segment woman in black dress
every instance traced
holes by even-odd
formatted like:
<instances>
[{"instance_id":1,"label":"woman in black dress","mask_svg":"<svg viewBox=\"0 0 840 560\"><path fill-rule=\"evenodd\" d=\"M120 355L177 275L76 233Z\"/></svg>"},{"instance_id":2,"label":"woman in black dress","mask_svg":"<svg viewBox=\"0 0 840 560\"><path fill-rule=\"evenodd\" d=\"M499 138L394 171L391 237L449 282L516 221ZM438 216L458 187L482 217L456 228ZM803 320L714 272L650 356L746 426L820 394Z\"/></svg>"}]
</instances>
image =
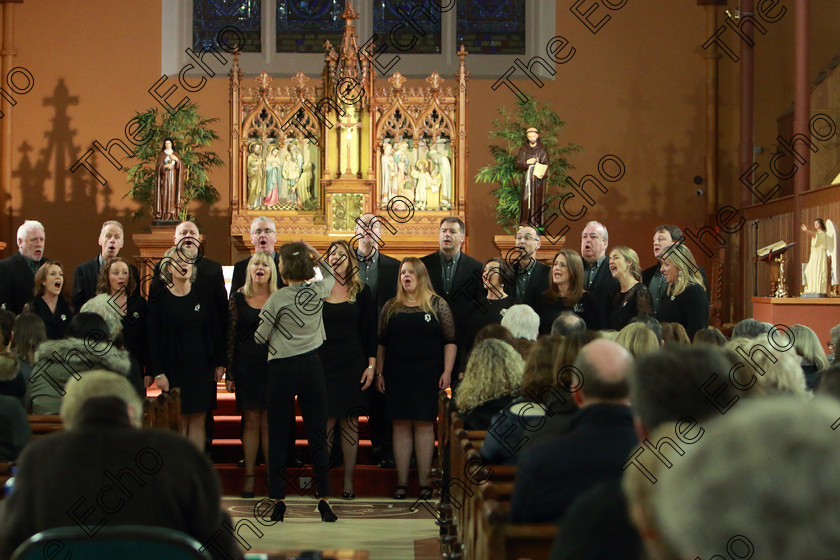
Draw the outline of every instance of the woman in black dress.
<instances>
[{"instance_id":1,"label":"woman in black dress","mask_svg":"<svg viewBox=\"0 0 840 560\"><path fill-rule=\"evenodd\" d=\"M253 498L255 485L254 471L258 449L262 442L264 456L268 457L268 431L266 401L268 366L266 345L255 342L253 335L259 323L259 313L272 293L276 291L276 281L277 271L272 257L265 252L259 251L248 262L245 284L230 296L228 308L228 338L227 342L228 364L225 375L227 392L235 392L237 411L243 415L243 433L242 437L245 471L245 481L242 498Z\"/></svg>"},{"instance_id":2,"label":"woman in black dress","mask_svg":"<svg viewBox=\"0 0 840 560\"><path fill-rule=\"evenodd\" d=\"M397 295L385 303L380 316L376 382L378 390L385 393L388 413L393 422L393 443L398 480L394 498L403 499L407 497L407 486L412 447L416 455L421 498L428 498L431 494L429 483L429 471L434 451L434 425L437 415L437 399L439 390L449 387L456 352L454 320L448 304L434 292L425 266L418 258L408 257L401 262Z\"/></svg>"},{"instance_id":3,"label":"woman in black dress","mask_svg":"<svg viewBox=\"0 0 840 560\"><path fill-rule=\"evenodd\" d=\"M637 315L650 315L652 311L652 303L650 294L647 287L641 282L641 270L637 253L631 248L624 246L616 246L609 254L609 268L612 276L619 281L619 288L611 296L611 308L607 328L619 331L631 321Z\"/></svg>"},{"instance_id":4,"label":"woman in black dress","mask_svg":"<svg viewBox=\"0 0 840 560\"><path fill-rule=\"evenodd\" d=\"M97 280L96 293L110 296L111 307L120 314L124 344L130 355L136 360L143 372L147 366L147 356L148 346L146 320L147 302L136 290L136 280L130 272L129 263L121 257L115 257L107 260L105 264L100 270ZM146 387L150 386L153 380L152 376L146 375L143 381Z\"/></svg>"},{"instance_id":5,"label":"woman in black dress","mask_svg":"<svg viewBox=\"0 0 840 560\"><path fill-rule=\"evenodd\" d=\"M162 279L159 297L153 297L149 303L147 322L149 346L149 371L155 375L157 385L164 393L175 387L181 388L181 432L200 449L204 451L206 414L216 407L216 384L221 380L225 359L224 336L214 318L219 316L212 298L201 298L202 292L194 287L197 269L192 260L186 257L183 252L174 247L167 251L160 265Z\"/></svg>"},{"instance_id":6,"label":"woman in black dress","mask_svg":"<svg viewBox=\"0 0 840 560\"><path fill-rule=\"evenodd\" d=\"M353 476L358 449L359 427L359 416L369 414L369 395L365 392L371 385L374 378L377 345L376 330L376 308L369 288L361 280L355 253L345 240L330 243L327 254L328 262L333 269L337 280L325 302L322 313L326 338L319 352L324 371L327 393L328 415L327 425L328 445L331 451L336 423L341 433L340 438L344 464L343 499L355 499Z\"/></svg>"},{"instance_id":7,"label":"woman in black dress","mask_svg":"<svg viewBox=\"0 0 840 560\"><path fill-rule=\"evenodd\" d=\"M506 292L506 282L510 275L506 273L506 264L501 258L492 258L485 262L482 274L482 280L486 295L472 306L466 325L466 347L461 353L464 363L458 365L461 378L466 367L466 363L470 352L475 343L475 337L482 328L490 324L499 324L506 310L514 304L514 298Z\"/></svg>"},{"instance_id":8,"label":"woman in black dress","mask_svg":"<svg viewBox=\"0 0 840 560\"><path fill-rule=\"evenodd\" d=\"M568 249L562 249L555 253L549 279L549 289L541 296L537 311L540 317L540 334L550 334L553 321L564 311L573 311L585 321L588 329L595 330L599 329L598 320L598 310L596 302L591 293L584 291L583 286L584 271L582 259L576 251Z\"/></svg>"},{"instance_id":9,"label":"woman in black dress","mask_svg":"<svg viewBox=\"0 0 840 560\"><path fill-rule=\"evenodd\" d=\"M674 322L681 324L685 329L690 341L698 329L707 328L709 313L709 300L705 292L704 284L695 260L689 249L683 244L675 244L666 250L661 257L661 270L668 285L667 291L663 296L658 314L659 323Z\"/></svg>"},{"instance_id":10,"label":"woman in black dress","mask_svg":"<svg viewBox=\"0 0 840 560\"><path fill-rule=\"evenodd\" d=\"M64 273L62 263L55 261L47 261L39 268L34 279L34 299L24 306L23 312L30 311L39 316L44 322L48 340L64 339L67 328L74 314L63 292L64 284Z\"/></svg>"}]
</instances>

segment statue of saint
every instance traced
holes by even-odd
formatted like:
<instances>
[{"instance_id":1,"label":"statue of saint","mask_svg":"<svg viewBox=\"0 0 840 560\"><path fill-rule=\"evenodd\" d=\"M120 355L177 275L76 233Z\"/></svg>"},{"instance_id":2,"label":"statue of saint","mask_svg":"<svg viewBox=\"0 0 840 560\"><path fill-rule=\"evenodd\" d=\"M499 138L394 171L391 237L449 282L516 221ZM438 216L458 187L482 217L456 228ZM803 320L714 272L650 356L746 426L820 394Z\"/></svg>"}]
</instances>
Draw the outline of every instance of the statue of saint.
<instances>
[{"instance_id":1,"label":"statue of saint","mask_svg":"<svg viewBox=\"0 0 840 560\"><path fill-rule=\"evenodd\" d=\"M520 211L519 224L538 227L543 225L542 207L545 203L546 196L545 189L549 159L547 150L539 139L539 131L532 127L526 130L527 143L523 145L518 154L517 161L518 168L526 173L520 203Z\"/></svg>"},{"instance_id":2,"label":"statue of saint","mask_svg":"<svg viewBox=\"0 0 840 560\"><path fill-rule=\"evenodd\" d=\"M250 154L248 154L246 171L248 180L248 195L247 204L249 208L254 209L261 205L263 200L264 184L264 162L261 153L261 146L258 142L254 142L249 146Z\"/></svg>"},{"instance_id":3,"label":"statue of saint","mask_svg":"<svg viewBox=\"0 0 840 560\"><path fill-rule=\"evenodd\" d=\"M173 142L171 138L165 138L163 147L157 159L156 166L154 219L158 221L175 221L179 219L179 212L181 205L181 199L183 195L183 176L184 172L183 165L173 147Z\"/></svg>"},{"instance_id":4,"label":"statue of saint","mask_svg":"<svg viewBox=\"0 0 840 560\"><path fill-rule=\"evenodd\" d=\"M382 174L381 185L382 199L381 203L383 207L386 207L391 198L397 195L396 181L397 169L397 165L394 156L393 144L386 141L383 145L383 152L381 158L381 170Z\"/></svg>"},{"instance_id":5,"label":"statue of saint","mask_svg":"<svg viewBox=\"0 0 840 560\"><path fill-rule=\"evenodd\" d=\"M281 198L286 199L285 191L281 194L280 188L282 161L279 155L280 151L278 145L272 145L269 149L269 154L266 159L266 196L263 202L263 206L271 206L277 204Z\"/></svg>"}]
</instances>

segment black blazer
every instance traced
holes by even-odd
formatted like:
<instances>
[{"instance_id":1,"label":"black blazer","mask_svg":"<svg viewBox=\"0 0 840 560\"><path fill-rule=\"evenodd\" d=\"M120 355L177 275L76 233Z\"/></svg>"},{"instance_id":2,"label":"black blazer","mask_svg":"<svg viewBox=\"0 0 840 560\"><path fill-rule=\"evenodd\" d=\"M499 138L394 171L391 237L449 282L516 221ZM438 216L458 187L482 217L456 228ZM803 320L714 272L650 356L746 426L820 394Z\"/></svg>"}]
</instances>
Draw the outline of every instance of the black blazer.
<instances>
[{"instance_id":1,"label":"black blazer","mask_svg":"<svg viewBox=\"0 0 840 560\"><path fill-rule=\"evenodd\" d=\"M74 283L72 300L75 311L80 312L82 306L96 295L96 288L98 275L100 271L99 256L87 261L86 261L76 267L74 275ZM134 265L129 264L130 274L134 277L135 283L135 290L134 294L126 294L129 296L135 296L139 295L140 286L139 271Z\"/></svg>"},{"instance_id":2,"label":"black blazer","mask_svg":"<svg viewBox=\"0 0 840 560\"><path fill-rule=\"evenodd\" d=\"M33 299L34 275L22 254L19 252L0 261L0 308L9 310L16 314L20 314L25 304ZM49 259L43 257L39 263L39 267Z\"/></svg>"},{"instance_id":3,"label":"black blazer","mask_svg":"<svg viewBox=\"0 0 840 560\"><path fill-rule=\"evenodd\" d=\"M621 478L622 467L633 448L639 445L635 431L630 406L615 404L593 404L583 408L572 417L569 429L565 434L545 440L523 451L520 456L512 495L510 517L514 523L538 523L557 522L577 497L601 482Z\"/></svg>"},{"instance_id":4,"label":"black blazer","mask_svg":"<svg viewBox=\"0 0 840 560\"><path fill-rule=\"evenodd\" d=\"M708 295L699 284L690 283L681 294L672 298L665 293L662 297L658 316L659 322L676 322L681 324L685 327L689 340L693 340L694 334L700 329L707 328L710 308Z\"/></svg>"},{"instance_id":5,"label":"black blazer","mask_svg":"<svg viewBox=\"0 0 840 560\"><path fill-rule=\"evenodd\" d=\"M606 257L599 267L592 283L588 290L594 297L597 304L599 321L600 328L604 328L609 322L609 316L611 309L611 296L615 291L620 289L620 284L618 280L613 277L609 269L609 259Z\"/></svg>"},{"instance_id":6,"label":"black blazer","mask_svg":"<svg viewBox=\"0 0 840 560\"><path fill-rule=\"evenodd\" d=\"M251 257L250 256L235 263L231 285L230 294L234 293L244 286L247 278L247 267ZM286 285L278 273L274 274L276 282L277 290ZM274 251L274 262L276 267L279 267L279 251Z\"/></svg>"},{"instance_id":7,"label":"black blazer","mask_svg":"<svg viewBox=\"0 0 840 560\"><path fill-rule=\"evenodd\" d=\"M379 252L376 289L373 295L378 316L386 301L396 296L397 287L399 278L400 261L394 258Z\"/></svg>"},{"instance_id":8,"label":"black blazer","mask_svg":"<svg viewBox=\"0 0 840 560\"><path fill-rule=\"evenodd\" d=\"M542 294L548 290L549 286L549 276L552 268L538 261L537 261L526 285L524 293L519 293L519 286L517 279L516 270L510 274L513 285L513 289L507 289L508 293L512 293L516 304L526 304L534 308L538 305Z\"/></svg>"}]
</instances>

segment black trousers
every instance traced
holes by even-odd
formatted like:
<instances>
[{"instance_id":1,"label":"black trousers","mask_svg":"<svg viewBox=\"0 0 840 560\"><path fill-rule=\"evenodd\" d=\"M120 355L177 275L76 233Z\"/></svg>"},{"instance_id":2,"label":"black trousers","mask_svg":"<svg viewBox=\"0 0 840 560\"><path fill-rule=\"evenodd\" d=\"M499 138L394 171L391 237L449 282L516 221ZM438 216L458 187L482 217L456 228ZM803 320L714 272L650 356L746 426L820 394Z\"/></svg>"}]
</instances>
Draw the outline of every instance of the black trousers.
<instances>
[{"instance_id":1,"label":"black trousers","mask_svg":"<svg viewBox=\"0 0 840 560\"><path fill-rule=\"evenodd\" d=\"M318 491L321 497L330 496L329 463L326 429L327 415L327 400L323 369L316 351L292 357L270 360L269 365L267 411L269 446L269 497L275 499L285 498L287 477L286 468L295 457L288 454L288 438L294 433L290 430L294 417L295 396L297 396L308 439L311 464L315 473Z\"/></svg>"}]
</instances>

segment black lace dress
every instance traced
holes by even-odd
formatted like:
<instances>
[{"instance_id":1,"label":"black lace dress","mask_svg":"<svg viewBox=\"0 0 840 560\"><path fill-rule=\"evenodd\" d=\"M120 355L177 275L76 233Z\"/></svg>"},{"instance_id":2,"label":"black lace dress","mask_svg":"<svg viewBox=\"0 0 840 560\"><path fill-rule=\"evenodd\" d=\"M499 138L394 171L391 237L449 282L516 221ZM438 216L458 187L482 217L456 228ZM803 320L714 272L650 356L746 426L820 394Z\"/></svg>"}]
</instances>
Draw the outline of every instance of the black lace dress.
<instances>
[{"instance_id":1,"label":"black lace dress","mask_svg":"<svg viewBox=\"0 0 840 560\"><path fill-rule=\"evenodd\" d=\"M638 315L652 315L652 302L650 293L646 285L640 282L630 288L625 292L621 292L620 288L612 294L610 302L611 308L607 328L619 331Z\"/></svg>"},{"instance_id":2,"label":"black lace dress","mask_svg":"<svg viewBox=\"0 0 840 560\"><path fill-rule=\"evenodd\" d=\"M401 307L395 310L386 321L389 311L396 303L395 299L389 300L383 308L379 323L379 344L385 346L383 370L387 411L391 420L435 421L437 416L437 402L439 377L444 373L444 345L455 344L455 328L452 313L447 303L438 296L432 296L432 305L436 316L418 307Z\"/></svg>"}]
</instances>

